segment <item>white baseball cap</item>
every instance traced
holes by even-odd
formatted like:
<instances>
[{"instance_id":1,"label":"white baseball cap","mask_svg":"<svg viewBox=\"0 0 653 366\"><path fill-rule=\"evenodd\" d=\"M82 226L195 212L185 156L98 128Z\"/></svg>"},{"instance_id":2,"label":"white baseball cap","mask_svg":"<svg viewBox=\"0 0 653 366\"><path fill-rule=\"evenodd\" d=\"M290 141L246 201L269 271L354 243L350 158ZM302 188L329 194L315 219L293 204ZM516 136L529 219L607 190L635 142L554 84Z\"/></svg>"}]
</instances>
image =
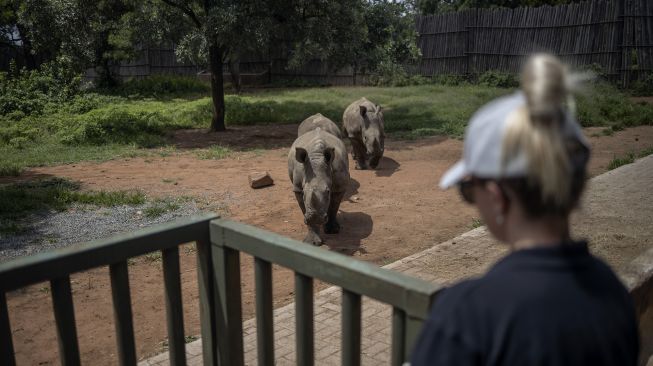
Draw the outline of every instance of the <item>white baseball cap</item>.
<instances>
[{"instance_id":1,"label":"white baseball cap","mask_svg":"<svg viewBox=\"0 0 653 366\"><path fill-rule=\"evenodd\" d=\"M525 95L520 91L510 95L496 99L482 107L473 115L466 129L464 143L463 159L458 162L445 173L441 179L439 185L442 189L447 189L459 183L468 176L474 176L482 178L514 178L527 176L529 163L525 153L519 153L509 159L504 166L502 159L503 155L503 139L507 124L508 117L512 112L526 104ZM585 149L585 156L573 161L580 161L584 168L589 156L589 145L572 113L566 112L566 117L561 128L564 137L578 141Z\"/></svg>"}]
</instances>

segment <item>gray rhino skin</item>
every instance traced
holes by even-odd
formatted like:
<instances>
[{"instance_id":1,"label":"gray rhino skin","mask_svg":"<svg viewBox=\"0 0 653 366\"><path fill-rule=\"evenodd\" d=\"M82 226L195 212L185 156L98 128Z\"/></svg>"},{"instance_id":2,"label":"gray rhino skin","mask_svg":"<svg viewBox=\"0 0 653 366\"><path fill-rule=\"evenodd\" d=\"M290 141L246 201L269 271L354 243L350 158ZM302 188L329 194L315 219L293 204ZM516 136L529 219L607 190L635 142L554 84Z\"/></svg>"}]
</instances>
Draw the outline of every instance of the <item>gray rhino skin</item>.
<instances>
[{"instance_id":1,"label":"gray rhino skin","mask_svg":"<svg viewBox=\"0 0 653 366\"><path fill-rule=\"evenodd\" d=\"M320 128L317 128L298 137L290 149L288 156L288 169L289 175L297 201L304 215L304 220L308 230L304 242L319 245L324 244L319 235L319 228L323 224L325 233L338 233L340 228L336 218L339 207L349 183L349 172L347 150L342 140Z\"/></svg>"},{"instance_id":2,"label":"gray rhino skin","mask_svg":"<svg viewBox=\"0 0 653 366\"><path fill-rule=\"evenodd\" d=\"M298 136L300 136L319 127L324 131L330 133L339 138L343 137L339 128L333 121L319 113L318 113L307 118L302 122L298 128Z\"/></svg>"},{"instance_id":3,"label":"gray rhino skin","mask_svg":"<svg viewBox=\"0 0 653 366\"><path fill-rule=\"evenodd\" d=\"M349 138L352 145L352 156L356 163L355 169L367 169L368 163L371 168L375 169L383 155L384 149L384 119L381 107L371 102L367 99L363 97L349 105L346 109L343 115L343 127L344 135Z\"/></svg>"}]
</instances>

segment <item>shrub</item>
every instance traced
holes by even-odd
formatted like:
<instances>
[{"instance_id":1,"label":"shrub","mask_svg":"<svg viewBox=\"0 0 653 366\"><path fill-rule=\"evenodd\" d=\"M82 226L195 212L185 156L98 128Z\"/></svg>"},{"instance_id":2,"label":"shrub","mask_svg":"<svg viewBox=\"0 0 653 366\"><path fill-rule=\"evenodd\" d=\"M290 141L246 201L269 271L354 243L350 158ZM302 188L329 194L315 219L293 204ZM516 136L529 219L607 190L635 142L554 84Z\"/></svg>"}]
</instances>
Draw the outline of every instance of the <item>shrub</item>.
<instances>
[{"instance_id":1,"label":"shrub","mask_svg":"<svg viewBox=\"0 0 653 366\"><path fill-rule=\"evenodd\" d=\"M611 126L616 131L628 127L653 124L653 106L645 103L643 104L634 103L622 92L612 85L606 82L597 82L589 85L589 88L582 90L577 96L577 114L579 122L584 126Z\"/></svg>"},{"instance_id":2,"label":"shrub","mask_svg":"<svg viewBox=\"0 0 653 366\"><path fill-rule=\"evenodd\" d=\"M392 62L381 62L375 73L370 76L368 80L369 84L377 86L387 86L400 87L414 85L420 85L428 83L426 79L418 75L411 76L407 73L403 66Z\"/></svg>"},{"instance_id":3,"label":"shrub","mask_svg":"<svg viewBox=\"0 0 653 366\"><path fill-rule=\"evenodd\" d=\"M519 78L514 74L506 73L495 71L487 71L478 77L478 83L482 85L491 87L508 88L514 88L519 86Z\"/></svg>"},{"instance_id":4,"label":"shrub","mask_svg":"<svg viewBox=\"0 0 653 366\"><path fill-rule=\"evenodd\" d=\"M210 93L211 89L209 84L200 80L196 77L191 76L169 75L153 75L145 78L136 79L132 79L125 82L113 89L105 90L112 94L116 94L130 96L149 96L153 97L171 95L175 95L199 93Z\"/></svg>"},{"instance_id":5,"label":"shrub","mask_svg":"<svg viewBox=\"0 0 653 366\"><path fill-rule=\"evenodd\" d=\"M81 77L72 71L73 69L69 62L63 59L44 64L37 70L16 69L13 63L8 73L0 73L0 115L7 115L19 112L25 115L38 115L44 113L47 108L56 108L72 98L79 93L79 89Z\"/></svg>"},{"instance_id":6,"label":"shrub","mask_svg":"<svg viewBox=\"0 0 653 366\"><path fill-rule=\"evenodd\" d=\"M61 142L72 145L81 144L94 144L98 145L111 143L126 144L133 143L143 147L152 147L161 144L166 125L172 124L170 119L157 111L146 112L142 111L133 112L120 106L93 110L85 114L60 119L56 122L54 128L58 131L57 136Z\"/></svg>"},{"instance_id":7,"label":"shrub","mask_svg":"<svg viewBox=\"0 0 653 366\"><path fill-rule=\"evenodd\" d=\"M631 84L631 91L634 96L653 96L653 72L649 72Z\"/></svg>"}]
</instances>

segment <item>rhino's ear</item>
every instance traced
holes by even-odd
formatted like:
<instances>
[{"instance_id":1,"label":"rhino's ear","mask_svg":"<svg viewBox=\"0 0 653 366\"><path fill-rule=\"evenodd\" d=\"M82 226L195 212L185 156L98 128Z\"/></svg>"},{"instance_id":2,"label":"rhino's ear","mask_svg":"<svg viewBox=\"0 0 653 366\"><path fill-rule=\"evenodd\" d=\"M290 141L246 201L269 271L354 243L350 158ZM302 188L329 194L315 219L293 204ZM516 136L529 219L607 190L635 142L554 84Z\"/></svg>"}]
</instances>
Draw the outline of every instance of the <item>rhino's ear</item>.
<instances>
[{"instance_id":1,"label":"rhino's ear","mask_svg":"<svg viewBox=\"0 0 653 366\"><path fill-rule=\"evenodd\" d=\"M308 155L307 151L303 148L299 147L296 147L296 152L295 157L297 161L301 163L305 163Z\"/></svg>"},{"instance_id":2,"label":"rhino's ear","mask_svg":"<svg viewBox=\"0 0 653 366\"><path fill-rule=\"evenodd\" d=\"M366 117L365 116L367 112L367 109L364 105L360 105L360 113L362 117Z\"/></svg>"},{"instance_id":3,"label":"rhino's ear","mask_svg":"<svg viewBox=\"0 0 653 366\"><path fill-rule=\"evenodd\" d=\"M331 164L335 156L335 148L333 147L329 147L324 150L324 154L325 160L328 164Z\"/></svg>"},{"instance_id":4,"label":"rhino's ear","mask_svg":"<svg viewBox=\"0 0 653 366\"><path fill-rule=\"evenodd\" d=\"M382 107L380 105L376 105L376 111L377 113L382 112Z\"/></svg>"}]
</instances>

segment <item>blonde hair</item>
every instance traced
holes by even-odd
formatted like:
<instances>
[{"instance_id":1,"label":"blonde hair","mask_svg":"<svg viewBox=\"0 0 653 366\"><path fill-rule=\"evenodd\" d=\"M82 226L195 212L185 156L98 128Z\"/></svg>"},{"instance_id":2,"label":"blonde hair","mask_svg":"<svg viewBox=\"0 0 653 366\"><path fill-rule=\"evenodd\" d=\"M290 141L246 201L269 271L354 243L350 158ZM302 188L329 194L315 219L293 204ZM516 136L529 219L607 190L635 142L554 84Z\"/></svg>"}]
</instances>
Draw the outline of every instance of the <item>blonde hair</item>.
<instances>
[{"instance_id":1,"label":"blonde hair","mask_svg":"<svg viewBox=\"0 0 653 366\"><path fill-rule=\"evenodd\" d=\"M529 186L538 188L540 204L550 204L563 211L569 211L578 199L572 195L572 188L574 176L567 148L562 132L563 124L566 117L569 94L566 68L556 57L545 54L538 54L530 57L523 69L521 77L521 85L527 104L514 112L508 118L503 143L503 153L502 162L504 167L516 156L524 152L528 162L528 175L526 179Z\"/></svg>"}]
</instances>

